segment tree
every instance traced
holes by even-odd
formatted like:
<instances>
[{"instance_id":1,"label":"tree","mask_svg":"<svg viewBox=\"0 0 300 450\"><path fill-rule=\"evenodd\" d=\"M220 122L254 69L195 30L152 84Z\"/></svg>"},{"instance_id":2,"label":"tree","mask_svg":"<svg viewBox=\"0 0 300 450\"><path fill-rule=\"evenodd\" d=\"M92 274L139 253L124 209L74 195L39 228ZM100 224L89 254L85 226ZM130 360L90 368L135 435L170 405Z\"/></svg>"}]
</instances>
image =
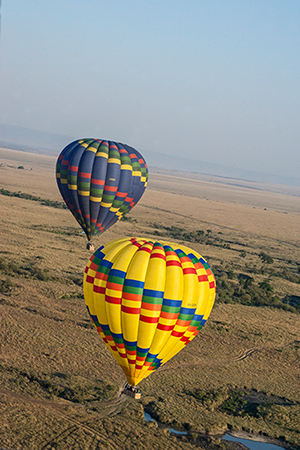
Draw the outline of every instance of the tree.
<instances>
[{"instance_id":1,"label":"tree","mask_svg":"<svg viewBox=\"0 0 300 450\"><path fill-rule=\"evenodd\" d=\"M274 262L273 258L269 255L268 255L263 252L262 251L259 255L261 258L262 262L264 262L268 264L273 264Z\"/></svg>"},{"instance_id":2,"label":"tree","mask_svg":"<svg viewBox=\"0 0 300 450\"><path fill-rule=\"evenodd\" d=\"M263 290L267 292L271 292L273 291L273 287L269 284L268 280L265 280L259 283L259 287Z\"/></svg>"}]
</instances>

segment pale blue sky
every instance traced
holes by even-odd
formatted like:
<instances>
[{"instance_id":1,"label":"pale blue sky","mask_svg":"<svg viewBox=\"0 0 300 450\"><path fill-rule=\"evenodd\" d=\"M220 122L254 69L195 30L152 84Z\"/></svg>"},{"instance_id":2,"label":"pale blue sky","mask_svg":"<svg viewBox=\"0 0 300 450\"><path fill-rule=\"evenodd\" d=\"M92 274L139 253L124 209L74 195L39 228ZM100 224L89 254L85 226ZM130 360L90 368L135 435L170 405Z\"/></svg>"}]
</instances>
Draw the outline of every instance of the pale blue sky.
<instances>
[{"instance_id":1,"label":"pale blue sky","mask_svg":"<svg viewBox=\"0 0 300 450\"><path fill-rule=\"evenodd\" d=\"M141 150L145 149L242 168L299 177L300 167L300 0L50 0L2 0L1 48L0 123L14 125L76 137L92 137L121 141Z\"/></svg>"}]
</instances>

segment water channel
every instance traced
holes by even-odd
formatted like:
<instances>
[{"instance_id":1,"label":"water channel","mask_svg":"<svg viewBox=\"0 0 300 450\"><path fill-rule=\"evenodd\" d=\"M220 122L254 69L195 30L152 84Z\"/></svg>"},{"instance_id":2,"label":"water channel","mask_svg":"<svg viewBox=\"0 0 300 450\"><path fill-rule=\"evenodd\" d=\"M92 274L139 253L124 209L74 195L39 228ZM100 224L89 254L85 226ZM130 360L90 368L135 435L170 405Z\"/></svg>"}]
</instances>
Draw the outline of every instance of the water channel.
<instances>
[{"instance_id":1,"label":"water channel","mask_svg":"<svg viewBox=\"0 0 300 450\"><path fill-rule=\"evenodd\" d=\"M248 439L237 437L232 436L228 434L225 434L222 439L228 441L233 441L238 442L242 444L250 450L284 450L283 447L278 446L278 445L266 443L265 442L255 441L252 435L249 435L249 439ZM188 435L188 432L184 431L177 430L172 428L167 428L169 429L171 433L178 435ZM145 412L144 417L147 422L152 421L157 423L157 421L151 417L150 413Z\"/></svg>"}]
</instances>

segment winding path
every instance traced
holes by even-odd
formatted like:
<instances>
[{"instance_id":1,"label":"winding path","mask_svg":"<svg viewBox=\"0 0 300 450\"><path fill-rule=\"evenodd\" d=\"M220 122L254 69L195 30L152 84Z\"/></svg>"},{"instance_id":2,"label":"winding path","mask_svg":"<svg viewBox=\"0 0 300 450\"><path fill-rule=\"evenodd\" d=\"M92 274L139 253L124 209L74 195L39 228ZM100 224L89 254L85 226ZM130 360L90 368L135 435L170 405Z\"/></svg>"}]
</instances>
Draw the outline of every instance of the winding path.
<instances>
[{"instance_id":1,"label":"winding path","mask_svg":"<svg viewBox=\"0 0 300 450\"><path fill-rule=\"evenodd\" d=\"M299 340L295 340L281 345L277 345L273 347L267 346L255 347L244 351L240 354L231 358L215 360L207 364L203 362L197 362L180 364L175 366L166 367L164 366L152 373L159 373L163 371L174 370L184 367L207 366L213 366L223 364L227 364L233 362L243 361L249 357L254 353L263 350L269 350L278 349L297 344L299 344L300 342Z\"/></svg>"},{"instance_id":2,"label":"winding path","mask_svg":"<svg viewBox=\"0 0 300 450\"><path fill-rule=\"evenodd\" d=\"M0 395L15 401L23 402L41 406L47 409L51 409L66 422L70 423L63 431L43 444L40 450L45 450L53 448L54 443L71 434L74 430L79 428L93 435L97 439L105 440L107 448L114 450L122 450L121 448L105 435L96 430L92 427L84 423L86 422L75 419L66 413L66 408L71 405L63 402L39 399L4 390L0 390ZM112 415L120 404L127 400L127 397L122 394L126 383L124 382L120 387L115 397L109 400L106 400L98 403L106 409L114 405L116 408L105 415ZM72 403L72 407L77 406Z\"/></svg>"}]
</instances>

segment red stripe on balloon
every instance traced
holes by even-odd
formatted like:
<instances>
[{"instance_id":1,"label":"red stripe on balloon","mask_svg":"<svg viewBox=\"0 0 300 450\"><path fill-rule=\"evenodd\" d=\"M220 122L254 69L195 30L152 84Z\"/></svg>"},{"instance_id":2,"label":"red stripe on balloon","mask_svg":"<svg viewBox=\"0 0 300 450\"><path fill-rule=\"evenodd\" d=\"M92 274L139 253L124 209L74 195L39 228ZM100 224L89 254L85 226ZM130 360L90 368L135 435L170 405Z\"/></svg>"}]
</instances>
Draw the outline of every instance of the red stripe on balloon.
<instances>
[{"instance_id":1,"label":"red stripe on balloon","mask_svg":"<svg viewBox=\"0 0 300 450\"><path fill-rule=\"evenodd\" d=\"M78 176L80 177L87 178L91 178L91 173L79 172L78 171Z\"/></svg>"},{"instance_id":2,"label":"red stripe on balloon","mask_svg":"<svg viewBox=\"0 0 300 450\"><path fill-rule=\"evenodd\" d=\"M166 259L165 255L154 251L151 253L151 257L149 258L159 258L165 260L166 260Z\"/></svg>"},{"instance_id":3,"label":"red stripe on balloon","mask_svg":"<svg viewBox=\"0 0 300 450\"><path fill-rule=\"evenodd\" d=\"M115 186L109 186L105 185L104 189L107 191L113 192L117 191L117 188L119 187Z\"/></svg>"},{"instance_id":4,"label":"red stripe on balloon","mask_svg":"<svg viewBox=\"0 0 300 450\"><path fill-rule=\"evenodd\" d=\"M198 281L201 282L208 281L208 277L205 273L205 275L199 275L198 277Z\"/></svg>"},{"instance_id":5,"label":"red stripe on balloon","mask_svg":"<svg viewBox=\"0 0 300 450\"><path fill-rule=\"evenodd\" d=\"M164 331L171 331L174 327L174 325L168 326L170 325L164 325L159 323L157 327L157 329Z\"/></svg>"},{"instance_id":6,"label":"red stripe on balloon","mask_svg":"<svg viewBox=\"0 0 300 450\"><path fill-rule=\"evenodd\" d=\"M144 251L151 254L152 249L151 249L147 247L142 247L138 250L140 251Z\"/></svg>"},{"instance_id":7,"label":"red stripe on balloon","mask_svg":"<svg viewBox=\"0 0 300 450\"><path fill-rule=\"evenodd\" d=\"M191 267L192 268L185 268L183 269L183 273L184 275L189 274L193 274L197 275L195 268Z\"/></svg>"},{"instance_id":8,"label":"red stripe on balloon","mask_svg":"<svg viewBox=\"0 0 300 450\"><path fill-rule=\"evenodd\" d=\"M87 275L86 280L86 282L93 284L94 280L94 277L92 277L89 275Z\"/></svg>"},{"instance_id":9,"label":"red stripe on balloon","mask_svg":"<svg viewBox=\"0 0 300 450\"><path fill-rule=\"evenodd\" d=\"M105 294L105 287L101 287L96 285L94 285L93 290L94 292L102 294Z\"/></svg>"},{"instance_id":10,"label":"red stripe on balloon","mask_svg":"<svg viewBox=\"0 0 300 450\"><path fill-rule=\"evenodd\" d=\"M116 304L120 305L121 303L121 298L114 297L106 295L105 297L105 301L108 303L112 304Z\"/></svg>"},{"instance_id":11,"label":"red stripe on balloon","mask_svg":"<svg viewBox=\"0 0 300 450\"><path fill-rule=\"evenodd\" d=\"M127 193L117 192L116 195L116 197L119 197L123 198L127 196L129 194Z\"/></svg>"},{"instance_id":12,"label":"red stripe on balloon","mask_svg":"<svg viewBox=\"0 0 300 450\"><path fill-rule=\"evenodd\" d=\"M176 266L181 267L181 263L179 261L175 260L169 260L171 261L167 261L166 264L167 267L172 266Z\"/></svg>"},{"instance_id":13,"label":"red stripe on balloon","mask_svg":"<svg viewBox=\"0 0 300 450\"><path fill-rule=\"evenodd\" d=\"M184 334L184 332L182 332L172 331L171 336L180 337L182 337Z\"/></svg>"},{"instance_id":14,"label":"red stripe on balloon","mask_svg":"<svg viewBox=\"0 0 300 450\"><path fill-rule=\"evenodd\" d=\"M91 180L92 185L93 184L100 185L104 186L105 182L105 180L100 180L93 178Z\"/></svg>"},{"instance_id":15,"label":"red stripe on balloon","mask_svg":"<svg viewBox=\"0 0 300 450\"><path fill-rule=\"evenodd\" d=\"M138 307L140 308L135 308L129 307L122 305L121 310L123 311L121 312L132 314L138 314L140 313L140 309L142 308Z\"/></svg>"},{"instance_id":16,"label":"red stripe on balloon","mask_svg":"<svg viewBox=\"0 0 300 450\"><path fill-rule=\"evenodd\" d=\"M159 317L151 317L145 316L141 314L140 317L140 321L148 323L158 323L159 319Z\"/></svg>"}]
</instances>

